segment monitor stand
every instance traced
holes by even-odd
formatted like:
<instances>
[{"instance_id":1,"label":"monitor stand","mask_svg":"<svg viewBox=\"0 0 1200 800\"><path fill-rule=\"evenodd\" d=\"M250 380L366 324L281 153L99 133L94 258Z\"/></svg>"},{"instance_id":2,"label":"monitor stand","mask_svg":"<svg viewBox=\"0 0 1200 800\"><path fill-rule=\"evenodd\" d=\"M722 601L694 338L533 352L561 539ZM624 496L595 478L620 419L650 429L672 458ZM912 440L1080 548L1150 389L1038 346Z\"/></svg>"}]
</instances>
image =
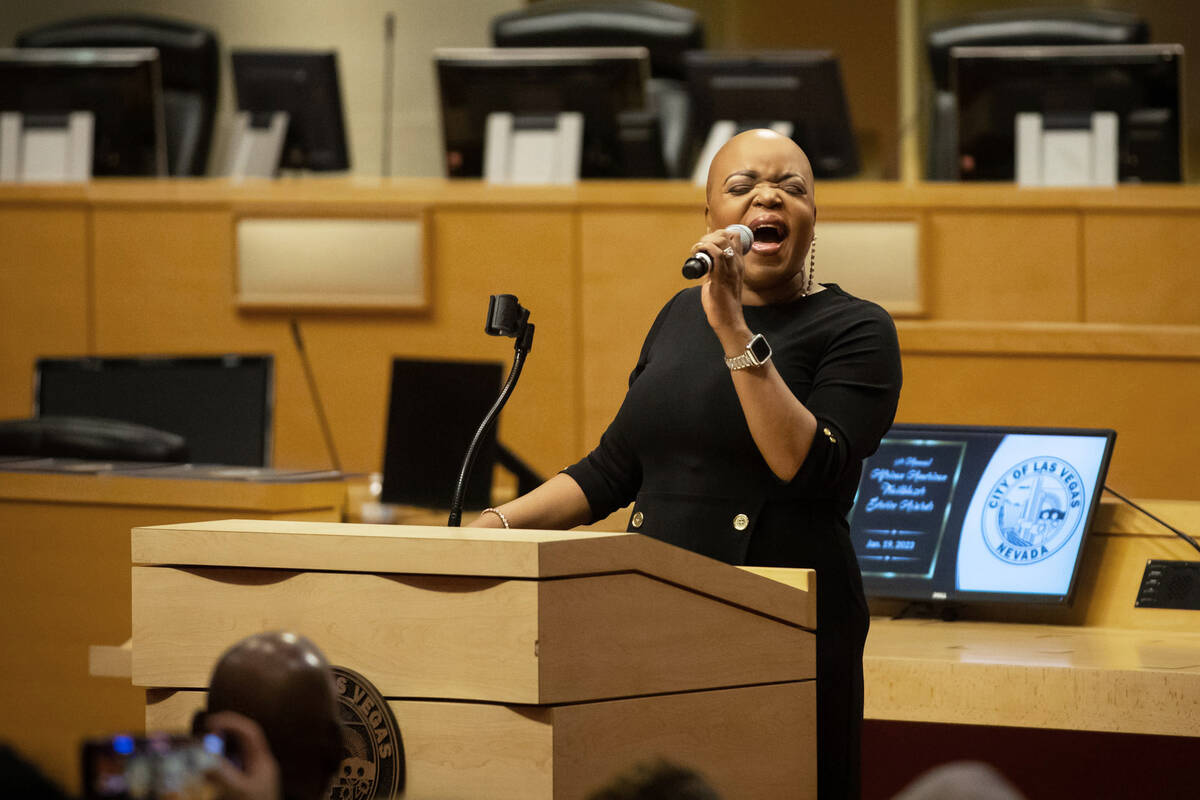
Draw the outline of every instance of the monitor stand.
<instances>
[{"instance_id":1,"label":"monitor stand","mask_svg":"<svg viewBox=\"0 0 1200 800\"><path fill-rule=\"evenodd\" d=\"M222 173L234 178L253 177L274 177L279 167L289 120L289 113L281 111L264 114L242 111L236 115L225 166Z\"/></svg>"},{"instance_id":2,"label":"monitor stand","mask_svg":"<svg viewBox=\"0 0 1200 800\"><path fill-rule=\"evenodd\" d=\"M1016 181L1019 186L1114 186L1117 181L1118 145L1118 120L1116 112L1101 112L1074 114L1043 114L1035 112L1017 113L1015 120L1015 165Z\"/></svg>"},{"instance_id":3,"label":"monitor stand","mask_svg":"<svg viewBox=\"0 0 1200 800\"><path fill-rule=\"evenodd\" d=\"M579 180L583 137L583 115L578 112L565 112L554 114L515 114L508 112L491 112L487 118L483 177L489 182L507 184L570 184Z\"/></svg>"},{"instance_id":4,"label":"monitor stand","mask_svg":"<svg viewBox=\"0 0 1200 800\"><path fill-rule=\"evenodd\" d=\"M947 622L959 620L961 605L934 602L914 601L908 603L896 614L892 618L897 620L910 618L927 619L937 618Z\"/></svg>"},{"instance_id":5,"label":"monitor stand","mask_svg":"<svg viewBox=\"0 0 1200 800\"><path fill-rule=\"evenodd\" d=\"M0 112L0 182L65 182L86 181L91 177L94 122L93 113L85 111L76 111L64 114L27 115L16 112Z\"/></svg>"},{"instance_id":6,"label":"monitor stand","mask_svg":"<svg viewBox=\"0 0 1200 800\"><path fill-rule=\"evenodd\" d=\"M794 125L791 121L766 121L761 124L755 123L741 124L732 120L717 120L711 127L693 171L692 180L695 185L702 186L706 185L709 168L713 159L722 146L737 134L754 128L765 127L789 138L793 137Z\"/></svg>"}]
</instances>

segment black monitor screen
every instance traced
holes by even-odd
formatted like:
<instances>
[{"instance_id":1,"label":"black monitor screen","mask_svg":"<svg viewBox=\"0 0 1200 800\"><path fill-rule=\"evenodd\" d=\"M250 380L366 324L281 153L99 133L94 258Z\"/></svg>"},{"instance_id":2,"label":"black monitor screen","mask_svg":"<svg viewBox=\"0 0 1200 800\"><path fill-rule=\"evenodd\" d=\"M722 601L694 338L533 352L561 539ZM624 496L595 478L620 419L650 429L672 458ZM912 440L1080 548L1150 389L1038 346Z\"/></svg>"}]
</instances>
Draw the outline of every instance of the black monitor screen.
<instances>
[{"instance_id":1,"label":"black monitor screen","mask_svg":"<svg viewBox=\"0 0 1200 800\"><path fill-rule=\"evenodd\" d=\"M1015 116L1022 112L1041 112L1046 128L1064 125L1100 110L1117 113L1117 181L1177 182L1181 181L1181 68L1183 49L1178 45L1116 45L1094 46L952 48L952 84L957 103L959 172L963 180L1013 181L1015 174Z\"/></svg>"},{"instance_id":2,"label":"black monitor screen","mask_svg":"<svg viewBox=\"0 0 1200 800\"><path fill-rule=\"evenodd\" d=\"M140 48L0 49L0 112L16 111L26 116L26 124L57 120L74 111L90 111L93 116L92 175L99 176L167 175L166 141L159 59L157 50Z\"/></svg>"},{"instance_id":3,"label":"black monitor screen","mask_svg":"<svg viewBox=\"0 0 1200 800\"><path fill-rule=\"evenodd\" d=\"M858 152L837 58L831 51L809 51L769 51L730 53L700 51L690 52L685 55L691 105L691 138L693 155L698 152L714 123L724 120L734 122L740 130L769 126L776 121L792 124L792 138L806 151L817 178L850 177L859 171Z\"/></svg>"},{"instance_id":4,"label":"black monitor screen","mask_svg":"<svg viewBox=\"0 0 1200 800\"><path fill-rule=\"evenodd\" d=\"M81 416L113 419L145 425L184 436L190 460L195 463L259 466L269 465L271 421L273 357L228 355L196 357L44 358L37 361L35 416Z\"/></svg>"},{"instance_id":5,"label":"black monitor screen","mask_svg":"<svg viewBox=\"0 0 1200 800\"><path fill-rule=\"evenodd\" d=\"M482 177L486 126L488 113L545 114L574 111L584 115L583 147L580 164L581 178L625 177L619 122L620 112L644 110L649 64L648 52L643 48L486 48L478 49L438 49L434 54L439 89L447 176L452 177Z\"/></svg>"},{"instance_id":6,"label":"black monitor screen","mask_svg":"<svg viewBox=\"0 0 1200 800\"><path fill-rule=\"evenodd\" d=\"M897 425L885 437L876 453L866 460L850 521L851 536L868 596L951 603L988 602L1069 603L1086 535L1103 486L1116 433L1110 430Z\"/></svg>"},{"instance_id":7,"label":"black monitor screen","mask_svg":"<svg viewBox=\"0 0 1200 800\"><path fill-rule=\"evenodd\" d=\"M289 115L280 166L284 168L323 171L348 170L350 162L345 130L336 53L305 51L242 51L233 51L231 55L238 110L251 112L252 124L265 127L271 113L283 111Z\"/></svg>"},{"instance_id":8,"label":"black monitor screen","mask_svg":"<svg viewBox=\"0 0 1200 800\"><path fill-rule=\"evenodd\" d=\"M466 451L480 424L498 397L504 376L504 365L498 362L436 361L395 358L393 363L381 500L387 503L435 508L449 508ZM481 442L467 488L464 504L466 508L481 509L490 505L493 466L496 456L496 423Z\"/></svg>"}]
</instances>

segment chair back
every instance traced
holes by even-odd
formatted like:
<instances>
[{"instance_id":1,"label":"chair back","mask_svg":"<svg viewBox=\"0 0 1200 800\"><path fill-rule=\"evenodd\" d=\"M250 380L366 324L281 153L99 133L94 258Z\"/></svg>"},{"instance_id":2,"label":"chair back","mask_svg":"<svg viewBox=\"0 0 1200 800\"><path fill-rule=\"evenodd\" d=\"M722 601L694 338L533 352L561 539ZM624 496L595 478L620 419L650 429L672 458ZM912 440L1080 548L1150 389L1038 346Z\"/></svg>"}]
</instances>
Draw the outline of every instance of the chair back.
<instances>
[{"instance_id":1,"label":"chair back","mask_svg":"<svg viewBox=\"0 0 1200 800\"><path fill-rule=\"evenodd\" d=\"M703 48L705 37L703 22L695 11L652 0L627 0L623 2L575 2L550 0L497 16L492 20L492 42L495 47L644 47L649 51L651 75L647 87L647 109L658 115L666 173L673 177L685 175L688 166L682 163L685 153L689 108L684 61L684 52Z\"/></svg>"}]
</instances>

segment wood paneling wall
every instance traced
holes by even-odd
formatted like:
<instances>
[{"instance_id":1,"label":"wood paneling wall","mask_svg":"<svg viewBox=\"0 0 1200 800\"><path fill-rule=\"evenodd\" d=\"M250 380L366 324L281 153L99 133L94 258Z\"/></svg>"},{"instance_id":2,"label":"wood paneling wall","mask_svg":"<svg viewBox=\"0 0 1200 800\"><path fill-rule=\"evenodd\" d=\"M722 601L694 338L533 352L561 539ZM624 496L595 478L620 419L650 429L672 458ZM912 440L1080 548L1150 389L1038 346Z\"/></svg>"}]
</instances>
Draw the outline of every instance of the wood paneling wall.
<instances>
[{"instance_id":1,"label":"wood paneling wall","mask_svg":"<svg viewBox=\"0 0 1200 800\"><path fill-rule=\"evenodd\" d=\"M260 183L101 181L82 187L0 187L0 235L11 258L0 298L0 406L9 417L28 414L33 358L43 354L266 352L277 357L275 466L320 467L329 463L287 323L299 319L344 465L354 471L380 469L392 356L510 360L511 340L486 337L481 330L489 293L513 292L531 312L538 334L522 381L505 411L500 437L545 474L574 461L593 445L617 408L645 333L664 300L684 285L677 262L703 230L701 191L685 183L602 182L551 188L495 187L480 183L414 179L385 182L305 180ZM1114 427L1119 435L1112 468L1113 485L1143 497L1200 498L1200 482L1189 465L1194 408L1200 393L1200 272L1189 244L1200 239L1200 190L1187 187L1126 187L1110 191L845 183L818 187L821 220L913 219L919 226L925 317L898 320L906 374L899 418L906 421ZM246 215L427 218L432 300L427 310L401 313L245 312L235 306L234 222Z\"/></svg>"}]
</instances>

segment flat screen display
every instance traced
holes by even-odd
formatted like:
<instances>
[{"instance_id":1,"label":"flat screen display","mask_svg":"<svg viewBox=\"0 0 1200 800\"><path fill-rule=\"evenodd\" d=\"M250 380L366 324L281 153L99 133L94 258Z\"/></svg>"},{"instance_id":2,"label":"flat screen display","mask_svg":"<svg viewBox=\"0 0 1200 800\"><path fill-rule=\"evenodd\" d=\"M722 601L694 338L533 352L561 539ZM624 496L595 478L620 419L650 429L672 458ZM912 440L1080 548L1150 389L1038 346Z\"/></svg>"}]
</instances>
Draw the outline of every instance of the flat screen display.
<instances>
[{"instance_id":1,"label":"flat screen display","mask_svg":"<svg viewBox=\"0 0 1200 800\"><path fill-rule=\"evenodd\" d=\"M1102 491L1116 432L1103 429L1058 429L896 424L883 440L877 452L865 461L856 499L849 518L851 536L868 596L952 603L989 602L1069 603L1087 532Z\"/></svg>"},{"instance_id":2,"label":"flat screen display","mask_svg":"<svg viewBox=\"0 0 1200 800\"><path fill-rule=\"evenodd\" d=\"M959 173L962 180L1012 181L1015 175L1015 116L1021 112L1040 112L1045 129L1087 128L1090 114L1101 110L1117 114L1117 179L1121 182L1179 182L1182 177L1182 94L1183 47L1170 44L1145 45L1009 47L956 47L951 49L951 75L957 104Z\"/></svg>"},{"instance_id":3,"label":"flat screen display","mask_svg":"<svg viewBox=\"0 0 1200 800\"><path fill-rule=\"evenodd\" d=\"M396 358L393 362L381 499L385 503L444 509L449 509L466 451L479 426L499 395L504 377L504 365L498 362L442 361ZM493 466L496 458L496 436L497 420L481 440L464 499L464 507L478 510L490 505Z\"/></svg>"},{"instance_id":4,"label":"flat screen display","mask_svg":"<svg viewBox=\"0 0 1200 800\"><path fill-rule=\"evenodd\" d=\"M112 419L144 425L184 436L190 462L261 467L270 465L273 358L269 356L226 355L185 357L112 357L44 358L37 360L34 416L79 416Z\"/></svg>"},{"instance_id":5,"label":"flat screen display","mask_svg":"<svg viewBox=\"0 0 1200 800\"><path fill-rule=\"evenodd\" d=\"M152 48L27 48L23 49L0 49L0 111L17 111L26 116L26 125L55 123L72 111L90 111L94 119L91 175L96 176L167 175L166 131L158 51Z\"/></svg>"},{"instance_id":6,"label":"flat screen display","mask_svg":"<svg viewBox=\"0 0 1200 800\"><path fill-rule=\"evenodd\" d=\"M620 113L645 109L645 87L649 72L649 56L646 48L446 48L433 51L439 95L447 177L482 177L487 116L494 111L537 116L575 110L585 115L580 169L582 178L626 177L626 165L621 162Z\"/></svg>"},{"instance_id":7,"label":"flat screen display","mask_svg":"<svg viewBox=\"0 0 1200 800\"><path fill-rule=\"evenodd\" d=\"M336 52L289 50L279 51L235 50L230 54L238 110L251 112L254 124L267 125L272 112L288 113L288 123L279 167L286 169L306 169L316 171L337 171L349 169L350 165Z\"/></svg>"}]
</instances>

